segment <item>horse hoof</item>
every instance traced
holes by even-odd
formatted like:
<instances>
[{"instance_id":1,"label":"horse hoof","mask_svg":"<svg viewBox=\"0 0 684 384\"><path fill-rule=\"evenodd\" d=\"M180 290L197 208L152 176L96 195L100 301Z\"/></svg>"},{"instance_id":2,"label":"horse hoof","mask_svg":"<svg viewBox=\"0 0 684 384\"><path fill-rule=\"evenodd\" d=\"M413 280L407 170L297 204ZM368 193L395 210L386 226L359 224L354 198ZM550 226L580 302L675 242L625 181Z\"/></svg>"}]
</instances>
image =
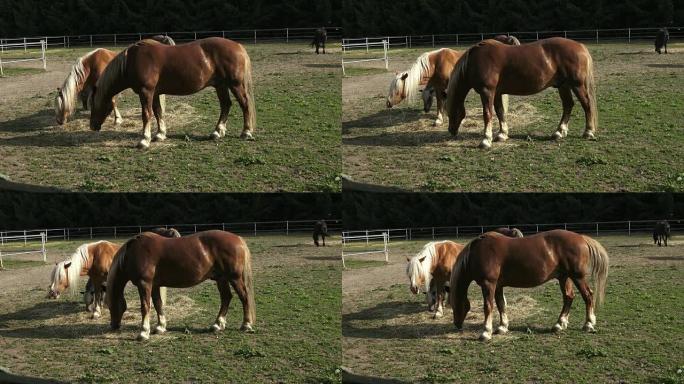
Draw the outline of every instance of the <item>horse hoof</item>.
<instances>
[{"instance_id":1,"label":"horse hoof","mask_svg":"<svg viewBox=\"0 0 684 384\"><path fill-rule=\"evenodd\" d=\"M485 139L479 144L479 148L482 149L490 149L491 147L491 142L489 140Z\"/></svg>"},{"instance_id":2,"label":"horse hoof","mask_svg":"<svg viewBox=\"0 0 684 384\"><path fill-rule=\"evenodd\" d=\"M482 341L487 341L491 340L491 334L487 332L484 332L480 335L479 340Z\"/></svg>"},{"instance_id":3,"label":"horse hoof","mask_svg":"<svg viewBox=\"0 0 684 384\"><path fill-rule=\"evenodd\" d=\"M242 139L249 141L253 141L255 140L251 132L243 132L240 137Z\"/></svg>"},{"instance_id":4,"label":"horse hoof","mask_svg":"<svg viewBox=\"0 0 684 384\"><path fill-rule=\"evenodd\" d=\"M437 120L433 122L433 126L441 126L443 123L443 121L439 120Z\"/></svg>"},{"instance_id":5,"label":"horse hoof","mask_svg":"<svg viewBox=\"0 0 684 384\"><path fill-rule=\"evenodd\" d=\"M97 319L101 317L101 314L97 312L93 312L91 318L93 319Z\"/></svg>"},{"instance_id":6,"label":"horse hoof","mask_svg":"<svg viewBox=\"0 0 684 384\"><path fill-rule=\"evenodd\" d=\"M499 326L495 331L496 334L504 334L508 333L508 328L501 326Z\"/></svg>"},{"instance_id":7,"label":"horse hoof","mask_svg":"<svg viewBox=\"0 0 684 384\"><path fill-rule=\"evenodd\" d=\"M591 131L585 131L583 135L583 138L591 140L595 140L595 136L593 132Z\"/></svg>"},{"instance_id":8,"label":"horse hoof","mask_svg":"<svg viewBox=\"0 0 684 384\"><path fill-rule=\"evenodd\" d=\"M501 134L499 134L495 137L494 141L497 142L502 142L508 140L509 137L507 135Z\"/></svg>"},{"instance_id":9,"label":"horse hoof","mask_svg":"<svg viewBox=\"0 0 684 384\"><path fill-rule=\"evenodd\" d=\"M583 328L583 332L584 331L588 333L596 333L596 331L594 327L591 323L586 323Z\"/></svg>"},{"instance_id":10,"label":"horse hoof","mask_svg":"<svg viewBox=\"0 0 684 384\"><path fill-rule=\"evenodd\" d=\"M162 334L166 332L166 328L164 328L160 326L156 326L153 331L154 334Z\"/></svg>"},{"instance_id":11,"label":"horse hoof","mask_svg":"<svg viewBox=\"0 0 684 384\"><path fill-rule=\"evenodd\" d=\"M219 133L215 131L210 134L210 138L214 140L218 140L224 136Z\"/></svg>"},{"instance_id":12,"label":"horse hoof","mask_svg":"<svg viewBox=\"0 0 684 384\"><path fill-rule=\"evenodd\" d=\"M150 146L149 142L145 140L142 140L137 144L137 148L143 150L149 149Z\"/></svg>"},{"instance_id":13,"label":"horse hoof","mask_svg":"<svg viewBox=\"0 0 684 384\"><path fill-rule=\"evenodd\" d=\"M240 330L247 333L255 333L255 331L251 325L252 324L246 323L241 326Z\"/></svg>"},{"instance_id":14,"label":"horse hoof","mask_svg":"<svg viewBox=\"0 0 684 384\"><path fill-rule=\"evenodd\" d=\"M158 134L154 136L153 141L158 142L160 142L166 140L166 135Z\"/></svg>"},{"instance_id":15,"label":"horse hoof","mask_svg":"<svg viewBox=\"0 0 684 384\"><path fill-rule=\"evenodd\" d=\"M556 333L560 333L563 329L563 328L560 324L556 323L552 328L552 331Z\"/></svg>"},{"instance_id":16,"label":"horse hoof","mask_svg":"<svg viewBox=\"0 0 684 384\"><path fill-rule=\"evenodd\" d=\"M140 333L137 338L137 341L146 341L150 339L149 334L141 333Z\"/></svg>"},{"instance_id":17,"label":"horse hoof","mask_svg":"<svg viewBox=\"0 0 684 384\"><path fill-rule=\"evenodd\" d=\"M562 133L557 131L553 133L551 138L553 139L551 140L555 140L557 141L562 139L563 137Z\"/></svg>"},{"instance_id":18,"label":"horse hoof","mask_svg":"<svg viewBox=\"0 0 684 384\"><path fill-rule=\"evenodd\" d=\"M433 319L437 319L443 317L443 313L441 312L436 312L433 317Z\"/></svg>"},{"instance_id":19,"label":"horse hoof","mask_svg":"<svg viewBox=\"0 0 684 384\"><path fill-rule=\"evenodd\" d=\"M121 125L123 123L123 119L120 118L116 118L114 122L116 126L117 125Z\"/></svg>"}]
</instances>

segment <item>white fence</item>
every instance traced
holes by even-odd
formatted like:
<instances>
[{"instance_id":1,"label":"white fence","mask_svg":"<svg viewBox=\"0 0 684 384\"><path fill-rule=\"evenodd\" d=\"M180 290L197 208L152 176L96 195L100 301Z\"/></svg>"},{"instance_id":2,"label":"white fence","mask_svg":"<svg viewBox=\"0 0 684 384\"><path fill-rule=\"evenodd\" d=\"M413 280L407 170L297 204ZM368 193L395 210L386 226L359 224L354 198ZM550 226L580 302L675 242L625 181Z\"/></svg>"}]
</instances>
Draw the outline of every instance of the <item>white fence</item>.
<instances>
[{"instance_id":1,"label":"white fence","mask_svg":"<svg viewBox=\"0 0 684 384\"><path fill-rule=\"evenodd\" d=\"M80 46L126 46L147 37L157 35L167 35L174 39L177 43L191 41L203 38L220 36L244 43L273 42L293 42L312 41L317 28L280 28L278 29L231 30L205 31L175 32L166 31L138 33L98 34L53 36L41 36L10 38L0 38L0 44L7 43L14 43L23 44L40 40L45 40L48 47L60 47L64 48ZM325 27L329 39L338 40L342 38L342 27Z\"/></svg>"},{"instance_id":2,"label":"white fence","mask_svg":"<svg viewBox=\"0 0 684 384\"><path fill-rule=\"evenodd\" d=\"M45 40L41 40L36 42L11 43L0 43L0 76L4 76L3 65L14 63L33 61L42 61L44 71L46 68L46 50L47 46ZM11 57L8 59L3 59L3 55L6 53L10 53L22 50L26 56L18 57ZM28 56L30 51L32 54L33 48L40 47L40 57Z\"/></svg>"},{"instance_id":3,"label":"white fence","mask_svg":"<svg viewBox=\"0 0 684 384\"><path fill-rule=\"evenodd\" d=\"M419 227L407 228L356 230L343 231L343 236L369 236L387 233L390 240L398 240L451 238L455 239L462 238L468 239L497 228L504 227L520 229L525 235L555 229L564 229L579 233L595 235L615 235L622 234L630 236L634 235L641 236L652 233L656 222L661 220L637 220L635 221L593 222L577 223L562 223L498 225L463 226ZM675 220L668 220L672 233L684 232L684 218Z\"/></svg>"},{"instance_id":4,"label":"white fence","mask_svg":"<svg viewBox=\"0 0 684 384\"><path fill-rule=\"evenodd\" d=\"M389 262L388 256L389 232L384 232L377 234L349 235L348 232L343 232L342 239L342 260L343 268L346 268L345 257L359 255L383 253L385 257L385 263ZM364 246L364 250L350 251L344 249L359 243ZM375 249L375 242L382 239L383 243L382 249Z\"/></svg>"},{"instance_id":5,"label":"white fence","mask_svg":"<svg viewBox=\"0 0 684 384\"><path fill-rule=\"evenodd\" d=\"M637 42L643 43L648 40L653 41L660 28L625 28L623 29L564 30L550 31L511 31L491 33L432 34L420 35L385 36L350 38L341 39L343 44L369 44L387 40L389 47L400 47L409 48L415 46L429 46L433 47L447 45L471 45L487 38L491 38L498 35L513 35L522 42L527 42L552 37L563 37L579 41L591 43L610 42L624 42L628 43ZM668 29L671 40L684 38L684 27L673 27Z\"/></svg>"},{"instance_id":6,"label":"white fence","mask_svg":"<svg viewBox=\"0 0 684 384\"><path fill-rule=\"evenodd\" d=\"M0 230L0 244L4 244L6 238L14 236L24 236L44 232L47 240L93 239L98 238L127 238L150 229L162 227L176 229L182 234L188 234L213 229L218 229L232 232L237 234L253 236L275 234L312 233L316 220L293 220L289 221L248 222L238 223L181 224L140 225L130 226L87 227L49 228L26 230ZM340 219L325 219L329 232L336 232L341 231L342 223Z\"/></svg>"},{"instance_id":7,"label":"white fence","mask_svg":"<svg viewBox=\"0 0 684 384\"><path fill-rule=\"evenodd\" d=\"M365 43L343 43L342 46L343 55L342 58L342 71L344 76L346 74L345 69L345 64L364 62L377 61L384 61L386 71L388 68L388 54L389 44L387 40L383 40L379 42L370 42L366 39ZM345 60L344 53L358 49L365 48L366 52L370 54L370 49L376 47L382 47L383 51L383 57L363 58L358 58L349 60Z\"/></svg>"},{"instance_id":8,"label":"white fence","mask_svg":"<svg viewBox=\"0 0 684 384\"><path fill-rule=\"evenodd\" d=\"M0 247L0 269L4 269L3 257L14 255L41 253L44 262L47 262L45 245L47 240L47 236L45 232L42 232L38 234L33 234L13 236L7 236L3 238L2 246L6 246L7 245L15 249L7 251L3 251L4 248ZM40 239L40 249L23 249L20 247L12 247L17 243L23 242L23 246L33 246L33 242Z\"/></svg>"}]
</instances>

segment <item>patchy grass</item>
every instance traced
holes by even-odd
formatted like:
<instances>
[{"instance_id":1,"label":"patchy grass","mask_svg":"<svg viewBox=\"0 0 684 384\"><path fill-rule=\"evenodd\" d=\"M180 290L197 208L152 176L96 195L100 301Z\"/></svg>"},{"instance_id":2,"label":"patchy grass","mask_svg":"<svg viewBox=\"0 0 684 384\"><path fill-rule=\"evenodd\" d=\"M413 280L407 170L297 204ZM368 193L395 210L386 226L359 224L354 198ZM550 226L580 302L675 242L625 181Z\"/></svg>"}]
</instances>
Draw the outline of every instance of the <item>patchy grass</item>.
<instances>
[{"instance_id":1,"label":"patchy grass","mask_svg":"<svg viewBox=\"0 0 684 384\"><path fill-rule=\"evenodd\" d=\"M3 67L3 74L4 74L1 78L17 77L18 76L34 74L46 72L42 68L20 67Z\"/></svg>"},{"instance_id":2,"label":"patchy grass","mask_svg":"<svg viewBox=\"0 0 684 384\"><path fill-rule=\"evenodd\" d=\"M684 158L678 154L684 145L684 138L681 134L681 111L684 107L684 68L680 64L684 46L675 44L671 55L657 55L644 44L590 44L589 48L594 59L598 88L599 125L596 142L580 138L584 128L584 113L577 102L571 116L569 137L560 142L550 140L551 133L556 129L562 110L557 90L549 89L530 97L511 96L509 113L510 139L505 143L494 143L493 150L485 151L476 148L483 135L481 105L478 94L471 90L466 101L467 115L455 140L447 132L448 122L434 128L435 110L426 115L422 111L422 102L405 103L391 110L384 108L392 73L375 74L378 65L357 65L358 75L343 79L343 140L344 172L359 182L400 187L409 190L432 191L504 191L508 192L539 191L561 192L568 191L596 192L603 191L683 191L684 183L676 180L684 170ZM390 53L390 71L408 69L417 56L431 48L399 49Z\"/></svg>"},{"instance_id":3,"label":"patchy grass","mask_svg":"<svg viewBox=\"0 0 684 384\"><path fill-rule=\"evenodd\" d=\"M343 280L355 276L354 284L343 285L343 364L358 374L392 376L413 382L429 383L499 381L503 378L511 382L608 382L683 383L684 377L682 371L684 342L679 336L684 330L680 314L681 303L684 298L684 254L684 242L674 237L671 247L655 247L647 234L640 236L614 236L597 238L608 250L611 262L605 304L597 310L597 334L587 334L581 331L584 318L584 304L579 294L575 297L568 330L558 335L549 331L556 320L562 304L557 282L553 281L533 289L506 289L511 331L505 335L494 335L491 342L483 343L477 340L482 327L482 302L480 290L476 285L471 286L469 293L472 309L465 322L464 331L458 334L453 329L451 308L445 308L445 318L435 320L426 312L424 295L410 296L403 268L406 255L412 255L425 241L415 241L392 244L392 264L384 268L343 271ZM359 283L365 286L351 294L348 290L358 288Z\"/></svg>"},{"instance_id":4,"label":"patchy grass","mask_svg":"<svg viewBox=\"0 0 684 384\"><path fill-rule=\"evenodd\" d=\"M339 56L335 54L316 55L294 44L246 45L253 64L257 113L256 141L248 142L237 139L242 128L242 112L235 101L231 110L226 137L219 141L209 140L219 115L219 105L213 88L208 88L192 96L168 96L166 116L168 139L160 144L154 143L149 151L141 151L135 148L142 125L138 97L130 90L122 92L118 102L125 122L119 127L109 118L99 133L88 129L89 112L79 110L74 119L63 126L56 126L53 109L54 89L62 84L37 84L42 87L35 93L0 105L0 153L5 160L0 168L0 172L16 182L53 186L69 190L88 191L217 191L225 192L286 191L339 191L341 167L340 128L341 109ZM50 51L50 57L66 65L90 49L59 49Z\"/></svg>"},{"instance_id":5,"label":"patchy grass","mask_svg":"<svg viewBox=\"0 0 684 384\"><path fill-rule=\"evenodd\" d=\"M214 283L209 281L189 289L169 289L168 304L169 331L163 335L153 335L146 344L135 341L140 322L137 292L129 283L126 294L129 310L125 315L121 333L108 333L109 314L105 309L102 319L92 321L83 310L80 297L64 297L54 301L44 300L46 281L36 281L33 286L14 292L0 289L0 361L13 372L74 382L90 383L127 382L132 376L141 381L186 382L297 382L326 383L341 382L338 369L341 356L339 247L314 247L308 237L288 236L247 238L253 256L257 315L255 335L238 332L242 317L242 306L235 295L228 313L228 328L218 335L207 331L219 308L219 296ZM81 242L71 242L63 247L73 249ZM74 369L75 365L89 369Z\"/></svg>"},{"instance_id":6,"label":"patchy grass","mask_svg":"<svg viewBox=\"0 0 684 384\"><path fill-rule=\"evenodd\" d=\"M20 260L10 259L3 257L3 264L4 270L8 271L14 269L29 268L39 266L46 264L41 261L31 260Z\"/></svg>"},{"instance_id":7,"label":"patchy grass","mask_svg":"<svg viewBox=\"0 0 684 384\"><path fill-rule=\"evenodd\" d=\"M382 266L387 263L383 260L370 260L350 259L345 257L345 261L346 269L355 269L373 267Z\"/></svg>"}]
</instances>

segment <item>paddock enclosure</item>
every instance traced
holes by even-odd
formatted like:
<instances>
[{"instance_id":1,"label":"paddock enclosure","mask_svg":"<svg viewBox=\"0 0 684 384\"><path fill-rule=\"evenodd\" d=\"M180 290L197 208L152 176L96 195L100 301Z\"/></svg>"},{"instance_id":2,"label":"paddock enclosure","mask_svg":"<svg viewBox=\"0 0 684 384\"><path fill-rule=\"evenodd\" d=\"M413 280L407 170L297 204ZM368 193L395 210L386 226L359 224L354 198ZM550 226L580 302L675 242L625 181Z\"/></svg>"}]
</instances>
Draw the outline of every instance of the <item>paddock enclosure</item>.
<instances>
[{"instance_id":1,"label":"paddock enclosure","mask_svg":"<svg viewBox=\"0 0 684 384\"><path fill-rule=\"evenodd\" d=\"M134 377L141 382L308 382L325 383L338 381L341 350L340 320L341 290L340 242L338 236L332 236L327 247L315 247L309 235L245 236L252 255L256 304L255 334L239 332L242 315L240 302L235 294L228 313L226 330L217 334L208 331L219 309L219 296L214 282L210 280L190 289L169 289L167 302L168 332L162 335L153 335L146 344L135 341L141 322L137 289L129 283L126 289L128 311L124 314L121 332L109 333L109 311L104 308L101 319L91 320L80 295L64 295L57 300L45 299L52 262L65 259L84 240L48 241L48 264L37 261L27 264L10 263L0 274L0 362L12 372L70 382L128 382ZM125 239L110 239L121 244ZM86 279L81 280L81 291Z\"/></svg>"},{"instance_id":2,"label":"paddock enclosure","mask_svg":"<svg viewBox=\"0 0 684 384\"><path fill-rule=\"evenodd\" d=\"M610 263L604 304L597 309L597 334L588 334L581 330L584 319L584 302L576 290L568 329L556 335L551 330L562 307L561 292L555 279L533 289L505 288L510 325L508 334L494 336L490 342L478 341L483 319L482 295L478 284L472 283L468 293L472 308L465 320L463 333L454 330L451 307L446 306L443 317L436 320L426 311L425 296L411 294L406 273L406 257L414 256L428 240L395 241L390 244L390 263L347 263L347 269L342 272L342 308L343 366L350 368L355 374L398 378L408 382L435 383L500 381L528 383L557 382L680 382L684 344L679 336L684 330L681 317L681 303L684 299L684 241L680 233L674 234L669 248L654 246L649 232L630 235L602 235L594 238L607 248ZM498 325L498 312L494 319L494 326ZM469 239L459 238L462 243Z\"/></svg>"},{"instance_id":3,"label":"paddock enclosure","mask_svg":"<svg viewBox=\"0 0 684 384\"><path fill-rule=\"evenodd\" d=\"M569 136L558 142L550 139L560 120L563 111L557 89L550 88L534 96L510 96L510 106L507 115L510 137L508 141L494 144L491 150L477 149L484 128L480 96L471 90L466 100L467 113L455 140L448 132L448 119L440 126L432 126L436 113L435 107L425 115L420 97L414 104L404 102L389 110L385 106L389 85L396 71L407 71L420 54L442 47L392 47L389 52L389 70L385 70L380 63L357 63L347 68L342 81L342 140L343 172L356 182L375 185L398 187L406 191L523 192L596 192L681 190L684 186L684 158L680 154L683 143L681 112L684 108L684 42L670 41L671 54L659 55L654 52L651 40L630 43L586 43L593 58L597 87L598 118L597 141L581 139L584 128L584 112L576 98L569 124ZM343 53L345 60L382 55L382 50L371 48L368 54L365 49ZM470 45L449 45L453 49L466 50ZM494 133L498 132L498 120L494 125Z\"/></svg>"},{"instance_id":4,"label":"paddock enclosure","mask_svg":"<svg viewBox=\"0 0 684 384\"><path fill-rule=\"evenodd\" d=\"M70 48L48 47L46 72L33 63L15 64L0 80L0 174L13 182L56 187L63 190L84 191L246 192L265 191L338 191L341 156L340 142L341 80L339 46L330 43L326 55L315 55L305 40L286 43L243 43L251 59L257 117L254 142L246 142L238 139L242 126L242 111L233 96L226 137L217 141L208 139L221 110L215 91L211 86L191 96L167 96L164 118L168 129L168 139L144 152L133 147L142 129L140 102L138 96L130 90L123 91L117 102L125 122L117 127L109 117L99 133L89 130L89 111L83 111L79 102L74 115L64 127L56 124L53 99L76 59L97 47ZM115 51L123 49L119 47L102 46Z\"/></svg>"}]
</instances>

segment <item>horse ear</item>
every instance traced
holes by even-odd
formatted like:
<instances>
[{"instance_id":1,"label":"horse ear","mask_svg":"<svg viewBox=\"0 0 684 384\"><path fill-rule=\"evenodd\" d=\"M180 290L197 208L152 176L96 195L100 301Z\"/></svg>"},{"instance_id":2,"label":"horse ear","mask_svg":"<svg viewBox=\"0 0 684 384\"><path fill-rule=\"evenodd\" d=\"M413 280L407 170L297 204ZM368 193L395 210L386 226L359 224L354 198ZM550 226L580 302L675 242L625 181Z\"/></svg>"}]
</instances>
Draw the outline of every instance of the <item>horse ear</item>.
<instances>
[{"instance_id":1,"label":"horse ear","mask_svg":"<svg viewBox=\"0 0 684 384\"><path fill-rule=\"evenodd\" d=\"M404 73L401 78L403 80L404 80L408 77L408 73Z\"/></svg>"},{"instance_id":2,"label":"horse ear","mask_svg":"<svg viewBox=\"0 0 684 384\"><path fill-rule=\"evenodd\" d=\"M426 256L423 257L418 260L422 263L425 259L426 257Z\"/></svg>"},{"instance_id":3,"label":"horse ear","mask_svg":"<svg viewBox=\"0 0 684 384\"><path fill-rule=\"evenodd\" d=\"M69 268L72 263L70 262L68 262L64 264L64 268L66 269Z\"/></svg>"},{"instance_id":4,"label":"horse ear","mask_svg":"<svg viewBox=\"0 0 684 384\"><path fill-rule=\"evenodd\" d=\"M411 259L411 257L410 256L406 256L407 261L410 261Z\"/></svg>"}]
</instances>

